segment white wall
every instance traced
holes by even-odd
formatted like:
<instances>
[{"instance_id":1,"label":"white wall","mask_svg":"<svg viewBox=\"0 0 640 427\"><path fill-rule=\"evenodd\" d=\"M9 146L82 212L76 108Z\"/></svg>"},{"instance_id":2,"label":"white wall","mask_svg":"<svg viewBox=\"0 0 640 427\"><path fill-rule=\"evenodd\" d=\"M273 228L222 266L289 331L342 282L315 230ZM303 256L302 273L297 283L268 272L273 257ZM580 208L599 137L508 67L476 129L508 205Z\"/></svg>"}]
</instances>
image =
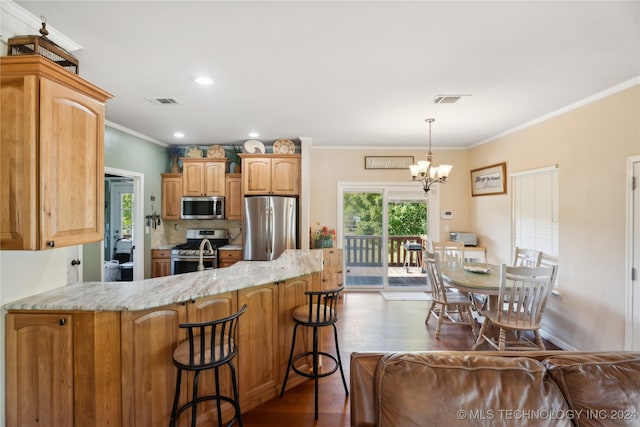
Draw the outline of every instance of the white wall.
<instances>
[{"instance_id":1,"label":"white wall","mask_svg":"<svg viewBox=\"0 0 640 427\"><path fill-rule=\"evenodd\" d=\"M65 285L67 280L67 248L60 248L46 251L0 251L0 307L4 307L4 304L26 297ZM3 380L0 389L0 427L5 425L5 360L5 320L6 310L2 309L2 316L0 320L0 326L2 333L2 340L0 340L0 376Z\"/></svg>"}]
</instances>

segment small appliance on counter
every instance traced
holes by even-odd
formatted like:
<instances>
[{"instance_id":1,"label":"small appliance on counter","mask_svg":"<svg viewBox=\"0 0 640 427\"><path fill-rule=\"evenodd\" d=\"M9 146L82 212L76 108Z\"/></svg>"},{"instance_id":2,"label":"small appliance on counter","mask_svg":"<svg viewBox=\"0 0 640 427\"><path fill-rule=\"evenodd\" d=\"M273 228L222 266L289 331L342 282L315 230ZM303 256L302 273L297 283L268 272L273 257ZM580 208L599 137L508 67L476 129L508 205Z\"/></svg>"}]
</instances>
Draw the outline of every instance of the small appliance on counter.
<instances>
[{"instance_id":1,"label":"small appliance on counter","mask_svg":"<svg viewBox=\"0 0 640 427\"><path fill-rule=\"evenodd\" d=\"M463 242L465 246L477 246L477 236L475 233L463 232L449 232L450 240L456 242Z\"/></svg>"},{"instance_id":2,"label":"small appliance on counter","mask_svg":"<svg viewBox=\"0 0 640 427\"><path fill-rule=\"evenodd\" d=\"M200 246L205 238L211 243L212 251L206 247L202 258L205 269L218 268L218 248L229 243L228 233L228 229L188 229L186 233L187 242L173 247L171 250L171 275L197 271L200 259Z\"/></svg>"}]
</instances>

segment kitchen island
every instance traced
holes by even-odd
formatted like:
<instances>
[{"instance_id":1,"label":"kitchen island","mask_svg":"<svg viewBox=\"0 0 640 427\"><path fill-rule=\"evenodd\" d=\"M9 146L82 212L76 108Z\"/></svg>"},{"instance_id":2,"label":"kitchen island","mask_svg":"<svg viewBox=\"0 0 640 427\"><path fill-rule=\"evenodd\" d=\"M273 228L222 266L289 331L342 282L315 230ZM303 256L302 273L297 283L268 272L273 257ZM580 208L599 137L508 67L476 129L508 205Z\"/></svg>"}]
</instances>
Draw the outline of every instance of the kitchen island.
<instances>
[{"instance_id":1,"label":"kitchen island","mask_svg":"<svg viewBox=\"0 0 640 427\"><path fill-rule=\"evenodd\" d=\"M239 354L237 361L241 410L245 412L277 395L285 373L293 326L291 308L306 303L304 291L319 289L324 253L320 250L294 250L285 252L276 261L241 261L231 267L130 282L94 282L73 284L6 304L6 362L7 426L32 425L78 426L97 425L124 426L167 426L174 392L176 372L172 362L173 349L186 338L178 324L225 317L246 303L249 307L240 320L238 335ZM204 405L204 411L198 410L199 424L204 425L215 416L215 407ZM201 377L201 390L210 385L211 377ZM308 349L311 337L305 337L298 350ZM187 400L186 390L180 400ZM301 360L301 369L308 361Z\"/></svg>"}]
</instances>

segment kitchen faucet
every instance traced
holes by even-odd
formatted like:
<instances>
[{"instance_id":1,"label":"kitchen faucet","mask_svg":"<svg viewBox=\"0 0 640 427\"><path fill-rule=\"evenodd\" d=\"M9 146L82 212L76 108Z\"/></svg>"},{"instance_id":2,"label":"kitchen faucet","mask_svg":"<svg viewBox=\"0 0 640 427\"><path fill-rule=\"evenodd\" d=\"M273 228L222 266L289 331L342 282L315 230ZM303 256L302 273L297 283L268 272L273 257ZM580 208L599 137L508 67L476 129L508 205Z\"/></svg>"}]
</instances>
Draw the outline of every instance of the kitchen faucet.
<instances>
[{"instance_id":1,"label":"kitchen faucet","mask_svg":"<svg viewBox=\"0 0 640 427\"><path fill-rule=\"evenodd\" d=\"M201 241L199 249L199 264L197 268L197 271L202 271L206 268L204 268L203 259L203 255L205 244L206 246L207 244L209 253L213 253L213 249L211 244L209 240L205 238Z\"/></svg>"}]
</instances>

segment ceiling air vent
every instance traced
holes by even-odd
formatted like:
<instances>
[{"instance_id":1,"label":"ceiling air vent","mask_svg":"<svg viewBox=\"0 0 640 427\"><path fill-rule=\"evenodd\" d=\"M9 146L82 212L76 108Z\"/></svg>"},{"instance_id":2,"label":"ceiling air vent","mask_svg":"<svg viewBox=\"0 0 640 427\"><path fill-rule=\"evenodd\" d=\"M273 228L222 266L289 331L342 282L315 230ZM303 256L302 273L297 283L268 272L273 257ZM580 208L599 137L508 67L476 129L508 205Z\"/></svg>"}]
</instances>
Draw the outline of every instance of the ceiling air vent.
<instances>
[{"instance_id":1,"label":"ceiling air vent","mask_svg":"<svg viewBox=\"0 0 640 427\"><path fill-rule=\"evenodd\" d=\"M471 96L469 95L437 95L433 98L432 103L435 104L453 104L458 102L462 97L467 96Z\"/></svg>"},{"instance_id":2,"label":"ceiling air vent","mask_svg":"<svg viewBox=\"0 0 640 427\"><path fill-rule=\"evenodd\" d=\"M162 98L164 97L153 98L147 97L146 100L151 103L155 105L178 105L182 103L173 98Z\"/></svg>"}]
</instances>

